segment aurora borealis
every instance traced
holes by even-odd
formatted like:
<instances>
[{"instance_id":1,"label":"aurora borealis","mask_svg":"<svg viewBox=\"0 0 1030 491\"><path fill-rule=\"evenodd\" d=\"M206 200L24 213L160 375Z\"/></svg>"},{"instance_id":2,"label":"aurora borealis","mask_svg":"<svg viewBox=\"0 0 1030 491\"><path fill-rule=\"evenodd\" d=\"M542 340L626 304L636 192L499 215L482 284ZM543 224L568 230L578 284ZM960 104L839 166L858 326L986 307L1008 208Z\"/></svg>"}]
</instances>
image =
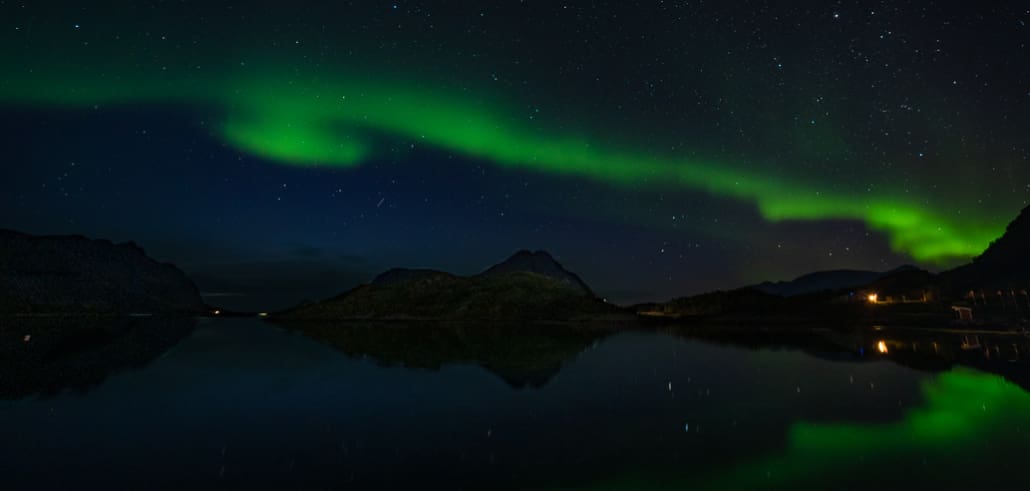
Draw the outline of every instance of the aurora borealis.
<instances>
[{"instance_id":1,"label":"aurora borealis","mask_svg":"<svg viewBox=\"0 0 1030 491\"><path fill-rule=\"evenodd\" d=\"M583 489L604 490L633 489L637 490L696 489L731 490L742 489L808 489L843 480L897 486L898 481L928 488L947 487L978 480L991 482L998 479L998 474L989 471L998 455L1008 452L1018 454L1027 448L1026 442L1013 435L1023 431L1028 420L1027 411L1030 407L1030 393L999 376L964 368L957 368L920 383L925 403L907 411L904 420L882 424L797 422L789 428L785 448L776 454L688 478L668 478L663 481L654 477L622 476ZM924 467L954 469L951 473L932 472L896 464L914 458L922 459ZM980 444L990 451L957 453L956 449L977 449Z\"/></svg>"},{"instance_id":2,"label":"aurora borealis","mask_svg":"<svg viewBox=\"0 0 1030 491\"><path fill-rule=\"evenodd\" d=\"M2 4L2 41L9 47L0 56L0 103L11 110L7 146L17 158L4 164L7 223L40 232L106 234L163 245L184 236L224 237L231 248L193 262L209 264L237 254L254 261L281 261L299 246L325 256L361 256L363 265L424 265L461 270L477 263L462 248L481 251L544 247L554 250L619 300L655 299L831 267L885 269L910 261L931 269L967 261L998 236L1030 195L1026 137L1029 70L1013 61L1025 53L1025 12L999 8L973 17L964 7L904 9L890 1L872 10L859 3L797 5L778 10L758 1L739 8L708 5L554 5L539 1L502 5L369 2L328 6L165 4L120 8ZM153 214L179 208L164 232L131 211L114 223L98 210L72 224L69 218L120 192L155 203L143 206ZM158 145L129 146L105 159L102 150L124 144L90 119L98 113L114 128L144 122L166 135ZM101 180L107 173L91 173L69 191L63 176L70 161L134 179ZM132 170L150 151L171 168L157 185ZM81 132L68 143L43 129L55 117L65 131ZM173 157L184 149L211 157L203 162ZM189 217L218 215L217 225L195 225ZM220 187L194 184L209 179L251 184ZM146 197L127 190L144 184L161 188ZM432 244L433 252L406 247L398 241ZM383 191L385 184L407 179L402 190ZM171 246L158 254L182 261ZM463 230L460 244L446 230Z\"/></svg>"}]
</instances>

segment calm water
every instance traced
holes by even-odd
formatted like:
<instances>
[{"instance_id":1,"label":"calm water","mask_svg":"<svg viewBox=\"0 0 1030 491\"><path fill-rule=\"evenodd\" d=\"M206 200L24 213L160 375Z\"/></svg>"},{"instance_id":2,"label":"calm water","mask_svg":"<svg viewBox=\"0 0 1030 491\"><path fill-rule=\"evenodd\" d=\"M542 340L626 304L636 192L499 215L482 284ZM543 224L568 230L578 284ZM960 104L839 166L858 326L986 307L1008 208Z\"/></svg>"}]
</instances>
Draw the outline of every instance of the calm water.
<instances>
[{"instance_id":1,"label":"calm water","mask_svg":"<svg viewBox=\"0 0 1030 491\"><path fill-rule=\"evenodd\" d=\"M306 335L254 319L189 321L138 321L61 325L41 321L0 324L0 486L4 489L629 489L1025 489L1030 472L1029 340L1022 336L978 336L910 331L799 331L788 334L665 329L612 333L598 330L358 325L311 328Z\"/></svg>"}]
</instances>

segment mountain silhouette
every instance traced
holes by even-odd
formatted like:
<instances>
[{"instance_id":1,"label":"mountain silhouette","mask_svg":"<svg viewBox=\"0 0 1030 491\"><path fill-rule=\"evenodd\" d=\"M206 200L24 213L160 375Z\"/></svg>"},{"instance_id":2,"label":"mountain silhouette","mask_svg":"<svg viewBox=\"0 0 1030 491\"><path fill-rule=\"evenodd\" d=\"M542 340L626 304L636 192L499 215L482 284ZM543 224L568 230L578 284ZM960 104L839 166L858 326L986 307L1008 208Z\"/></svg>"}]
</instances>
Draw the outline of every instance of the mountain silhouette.
<instances>
[{"instance_id":1,"label":"mountain silhouette","mask_svg":"<svg viewBox=\"0 0 1030 491\"><path fill-rule=\"evenodd\" d=\"M922 271L915 267L908 264L891 270L881 272L860 270L836 270L822 271L805 274L789 281L765 282L747 287L766 293L786 297L816 293L824 291L833 291L864 286L883 278L907 271Z\"/></svg>"},{"instance_id":2,"label":"mountain silhouette","mask_svg":"<svg viewBox=\"0 0 1030 491\"><path fill-rule=\"evenodd\" d=\"M105 240L93 240L80 236L35 236L10 230L0 230L0 312L13 313L200 313L207 310L196 287L181 270L170 264L157 262L146 255L142 248L133 243L114 244Z\"/></svg>"},{"instance_id":3,"label":"mountain silhouette","mask_svg":"<svg viewBox=\"0 0 1030 491\"><path fill-rule=\"evenodd\" d=\"M945 272L940 275L942 283L949 292L959 293L974 289L1030 289L1030 235L1030 207L1026 207L1020 213L1007 227L1003 235L991 243L985 251L970 263Z\"/></svg>"},{"instance_id":4,"label":"mountain silhouette","mask_svg":"<svg viewBox=\"0 0 1030 491\"><path fill-rule=\"evenodd\" d=\"M466 277L429 269L391 269L381 274L368 284L357 287L341 295L323 301L297 307L278 314L279 318L318 320L353 319L484 320L572 320L624 315L624 311L595 297L588 286L577 276L564 268L546 252L519 251L504 261L487 269L483 273Z\"/></svg>"},{"instance_id":5,"label":"mountain silhouette","mask_svg":"<svg viewBox=\"0 0 1030 491\"><path fill-rule=\"evenodd\" d=\"M548 253L541 250L533 252L526 250L520 250L504 261L489 268L478 276L484 277L497 276L515 272L530 272L551 278L570 287L577 289L588 295L593 296L593 292L579 276L567 270Z\"/></svg>"}]
</instances>

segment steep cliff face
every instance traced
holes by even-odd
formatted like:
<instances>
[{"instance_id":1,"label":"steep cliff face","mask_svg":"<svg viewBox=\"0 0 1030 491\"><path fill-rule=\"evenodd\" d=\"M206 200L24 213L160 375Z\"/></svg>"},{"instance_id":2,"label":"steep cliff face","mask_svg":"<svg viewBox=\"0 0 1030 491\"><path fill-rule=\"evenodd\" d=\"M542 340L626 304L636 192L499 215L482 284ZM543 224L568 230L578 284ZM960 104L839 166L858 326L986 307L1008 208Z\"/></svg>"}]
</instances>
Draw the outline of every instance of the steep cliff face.
<instances>
[{"instance_id":1,"label":"steep cliff face","mask_svg":"<svg viewBox=\"0 0 1030 491\"><path fill-rule=\"evenodd\" d=\"M8 230L0 230L0 312L13 313L201 313L207 309L197 289L184 273L172 265L160 263L146 256L143 250L133 243L116 244L103 240L93 240L79 236L34 236Z\"/></svg>"},{"instance_id":2,"label":"steep cliff face","mask_svg":"<svg viewBox=\"0 0 1030 491\"><path fill-rule=\"evenodd\" d=\"M961 292L966 289L1008 289L1012 288L1021 289L1030 288L1030 207L1026 207L1008 226L1005 233L991 244L984 252L970 263L941 274L941 278L948 289Z\"/></svg>"}]
</instances>

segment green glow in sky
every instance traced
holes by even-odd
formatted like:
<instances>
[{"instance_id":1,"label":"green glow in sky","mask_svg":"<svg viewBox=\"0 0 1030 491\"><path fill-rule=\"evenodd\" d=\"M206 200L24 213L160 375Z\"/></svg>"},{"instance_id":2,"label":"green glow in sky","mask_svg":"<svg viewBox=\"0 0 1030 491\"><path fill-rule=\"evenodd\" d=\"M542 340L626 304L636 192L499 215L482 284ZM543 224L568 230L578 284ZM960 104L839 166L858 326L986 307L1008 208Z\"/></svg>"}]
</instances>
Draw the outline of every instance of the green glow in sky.
<instances>
[{"instance_id":1,"label":"green glow in sky","mask_svg":"<svg viewBox=\"0 0 1030 491\"><path fill-rule=\"evenodd\" d=\"M854 219L887 236L893 249L925 262L941 262L975 256L1003 232L1008 217L959 215L954 209L938 209L917 197L894 191L829 191L819 181L799 176L772 175L757 164L671 155L624 143L617 136L605 137L604 128L590 128L590 138L558 125L529 120L497 94L448 92L414 82L396 83L371 76L322 78L286 77L270 69L179 79L153 74L96 77L70 67L49 72L0 76L0 102L66 107L89 107L99 104L174 104L192 106L215 115L219 137L239 150L287 165L355 166L385 153L390 144L424 145L488 161L500 166L554 174L588 178L618 186L645 187L681 187L753 203L767 221Z\"/></svg>"}]
</instances>

